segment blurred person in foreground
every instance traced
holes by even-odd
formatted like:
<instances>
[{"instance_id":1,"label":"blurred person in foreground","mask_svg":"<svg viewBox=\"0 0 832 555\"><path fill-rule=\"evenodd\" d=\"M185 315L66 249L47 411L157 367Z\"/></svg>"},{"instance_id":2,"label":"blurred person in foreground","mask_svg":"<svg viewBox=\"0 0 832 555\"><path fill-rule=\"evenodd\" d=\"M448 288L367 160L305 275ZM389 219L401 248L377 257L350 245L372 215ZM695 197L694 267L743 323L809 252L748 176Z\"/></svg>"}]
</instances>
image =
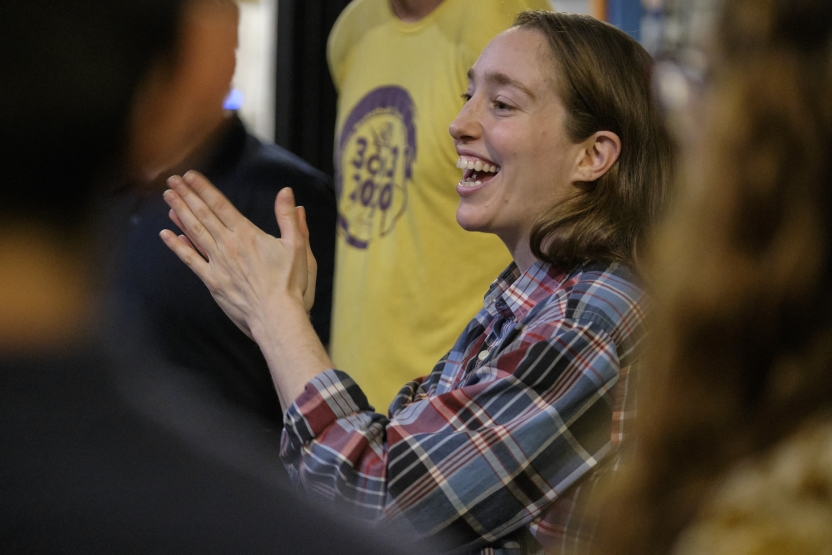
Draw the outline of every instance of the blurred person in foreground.
<instances>
[{"instance_id":1,"label":"blurred person in foreground","mask_svg":"<svg viewBox=\"0 0 832 555\"><path fill-rule=\"evenodd\" d=\"M217 0L86 0L75 2L47 0L5 0L0 7L0 180L0 529L0 553L389 553L397 550L355 537L354 525L340 522L293 494L280 479L277 448L262 438L257 423L227 408L192 376L181 375L144 354L122 353L101 344L111 330L95 307L96 260L93 254L93 199L99 186L129 168L133 171L168 168L182 152L205 138L211 113L220 109L227 86L212 70L216 62L201 45L211 41L232 5Z\"/></svg>"},{"instance_id":2,"label":"blurred person in foreground","mask_svg":"<svg viewBox=\"0 0 832 555\"><path fill-rule=\"evenodd\" d=\"M217 109L203 116L202 120L209 133L182 161L160 173L158 179L137 183L133 179L113 193L107 206L109 224L106 232L114 235L112 250L117 258L113 288L118 300L125 331L137 327L144 331L149 348L156 348L164 359L205 377L229 402L262 418L266 426L277 432L282 428L283 414L265 361L259 347L227 318L198 279L158 240L158 230L167 225L169 208L161 197L166 177L192 169L201 170L245 216L268 233L280 236L274 215L274 199L281 188L291 185L299 203L309 210L310 241L318 263L316 303L311 312L313 327L323 343L328 344L330 322L336 212L334 192L329 178L278 145L263 142L252 136L234 111ZM226 2L228 9L222 11L209 40L199 48L211 51L212 71L228 92L234 74L239 11L232 2Z\"/></svg>"},{"instance_id":3,"label":"blurred person in foreground","mask_svg":"<svg viewBox=\"0 0 832 555\"><path fill-rule=\"evenodd\" d=\"M439 358L481 306L482 293L511 259L498 238L489 234L465 232L454 220L458 197L448 184L455 182L460 170L447 127L463 105L460 96L466 85L466 74L488 42L511 24L522 10L550 8L549 0L353 0L339 17L330 34L327 47L329 69L338 94L334 160L338 198L338 232L330 352L336 365L353 369L371 404L383 413L404 383L417 378Z\"/></svg>"},{"instance_id":4,"label":"blurred person in foreground","mask_svg":"<svg viewBox=\"0 0 832 555\"><path fill-rule=\"evenodd\" d=\"M832 552L832 154L832 4L828 0L737 0L723 3L699 107L701 124L686 152L680 204L660 233L653 267L657 306L636 427L636 440L626 470L616 477L613 497L604 504L606 519L598 552L607 555L693 554L726 555L822 554Z\"/></svg>"},{"instance_id":5,"label":"blurred person in foreground","mask_svg":"<svg viewBox=\"0 0 832 555\"><path fill-rule=\"evenodd\" d=\"M627 418L632 400L631 377L638 373L643 325L643 291L636 269L636 252L668 197L669 145L650 95L651 58L624 32L587 16L537 11L520 13L514 26L491 40L470 70L464 105L450 127L460 169L456 180L445 185L458 196L457 221L466 232L489 232L501 239L513 259L484 297L483 307L429 374L403 385L387 416L375 412L357 382L335 367L315 335L306 313L313 301L314 265L302 209L294 206L290 190L279 193L276 211L283 238L269 237L246 220L196 171L169 180L172 189L165 193L175 222L206 258L192 248L186 236L163 230L162 239L202 278L226 313L262 347L286 412L281 454L291 474L306 487L366 519L397 524L421 537L448 536L461 552L484 553L582 552L594 534L594 519L584 511L600 475L615 469L619 446L629 432Z\"/></svg>"}]
</instances>

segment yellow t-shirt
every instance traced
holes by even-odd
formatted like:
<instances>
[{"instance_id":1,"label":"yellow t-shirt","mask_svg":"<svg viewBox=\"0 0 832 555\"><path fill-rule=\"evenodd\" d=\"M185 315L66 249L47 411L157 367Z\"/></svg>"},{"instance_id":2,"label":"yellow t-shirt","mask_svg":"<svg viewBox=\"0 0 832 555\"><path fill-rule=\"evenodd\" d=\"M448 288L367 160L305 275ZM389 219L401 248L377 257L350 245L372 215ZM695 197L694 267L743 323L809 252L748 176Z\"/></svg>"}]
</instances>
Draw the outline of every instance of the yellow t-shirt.
<instances>
[{"instance_id":1,"label":"yellow t-shirt","mask_svg":"<svg viewBox=\"0 0 832 555\"><path fill-rule=\"evenodd\" d=\"M457 156L447 128L462 107L461 94L467 90L467 72L489 40L510 26L518 12L529 9L550 9L549 0L446 0L419 22L404 23L393 15L388 0L354 0L339 17L328 39L328 64L339 94L335 144L336 180L339 198L339 221L330 352L335 365L355 378L377 410L384 411L403 384L430 372L436 361L452 346L459 333L480 308L489 285L512 259L497 236L463 231L454 219L459 199L455 189L462 172L455 167Z\"/></svg>"}]
</instances>

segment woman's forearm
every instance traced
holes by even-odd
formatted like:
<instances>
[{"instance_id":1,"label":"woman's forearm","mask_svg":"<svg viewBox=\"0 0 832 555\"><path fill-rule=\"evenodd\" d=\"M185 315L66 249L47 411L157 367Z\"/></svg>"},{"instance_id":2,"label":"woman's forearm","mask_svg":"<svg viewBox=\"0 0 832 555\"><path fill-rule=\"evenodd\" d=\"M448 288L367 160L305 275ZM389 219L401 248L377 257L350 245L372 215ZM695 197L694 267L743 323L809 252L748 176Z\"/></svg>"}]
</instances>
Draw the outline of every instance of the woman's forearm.
<instances>
[{"instance_id":1,"label":"woman's forearm","mask_svg":"<svg viewBox=\"0 0 832 555\"><path fill-rule=\"evenodd\" d=\"M283 409L286 410L304 389L305 385L318 374L333 367L332 362L314 330L302 303L290 298L283 298L272 302L261 311L261 315L249 322L253 337L260 347L268 366Z\"/></svg>"}]
</instances>

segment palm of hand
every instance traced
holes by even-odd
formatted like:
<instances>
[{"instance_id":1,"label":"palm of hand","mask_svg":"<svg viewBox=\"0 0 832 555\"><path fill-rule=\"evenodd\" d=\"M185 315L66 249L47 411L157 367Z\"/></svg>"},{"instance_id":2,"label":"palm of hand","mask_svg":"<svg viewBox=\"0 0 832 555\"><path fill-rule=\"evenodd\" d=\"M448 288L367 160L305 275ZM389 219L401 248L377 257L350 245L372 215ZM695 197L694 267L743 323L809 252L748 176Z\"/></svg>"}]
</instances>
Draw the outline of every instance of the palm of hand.
<instances>
[{"instance_id":1,"label":"palm of hand","mask_svg":"<svg viewBox=\"0 0 832 555\"><path fill-rule=\"evenodd\" d=\"M177 237L166 229L161 235L163 240L205 283L216 302L238 327L250 337L252 324L270 313L269 308L287 302L300 302L308 313L313 305L317 266L309 244L304 210L294 206L294 198L289 188L280 191L275 203L275 212L281 232L281 238L274 237L262 231L236 210L230 202L203 177L195 172L189 172L184 179L175 177L168 181L173 189L165 192L165 199L171 207L171 218L185 235Z\"/></svg>"}]
</instances>

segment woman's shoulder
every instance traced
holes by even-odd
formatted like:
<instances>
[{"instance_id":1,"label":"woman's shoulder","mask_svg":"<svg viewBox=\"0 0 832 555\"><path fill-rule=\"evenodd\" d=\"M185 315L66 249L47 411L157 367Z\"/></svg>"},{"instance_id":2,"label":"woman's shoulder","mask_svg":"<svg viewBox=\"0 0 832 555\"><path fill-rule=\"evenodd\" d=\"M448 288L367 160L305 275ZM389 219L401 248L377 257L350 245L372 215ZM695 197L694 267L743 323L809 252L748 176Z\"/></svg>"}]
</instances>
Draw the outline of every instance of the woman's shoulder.
<instances>
[{"instance_id":1,"label":"woman's shoulder","mask_svg":"<svg viewBox=\"0 0 832 555\"><path fill-rule=\"evenodd\" d=\"M640 321L643 317L644 290L636 273L628 266L618 263L609 263L597 261L589 261L578 266L569 273L564 282L566 305L566 317L574 319L602 319L609 325L616 328L624 321L635 317Z\"/></svg>"},{"instance_id":2,"label":"woman's shoulder","mask_svg":"<svg viewBox=\"0 0 832 555\"><path fill-rule=\"evenodd\" d=\"M637 275L629 267L615 263L593 262L578 265L567 273L561 272L557 280L558 284L549 295L534 308L524 323L529 332L536 333L538 329L550 328L555 323L559 329L591 328L594 334L604 335L610 338L622 353L635 352L634 347L639 344L644 334L644 293ZM550 275L557 271L551 268Z\"/></svg>"}]
</instances>

